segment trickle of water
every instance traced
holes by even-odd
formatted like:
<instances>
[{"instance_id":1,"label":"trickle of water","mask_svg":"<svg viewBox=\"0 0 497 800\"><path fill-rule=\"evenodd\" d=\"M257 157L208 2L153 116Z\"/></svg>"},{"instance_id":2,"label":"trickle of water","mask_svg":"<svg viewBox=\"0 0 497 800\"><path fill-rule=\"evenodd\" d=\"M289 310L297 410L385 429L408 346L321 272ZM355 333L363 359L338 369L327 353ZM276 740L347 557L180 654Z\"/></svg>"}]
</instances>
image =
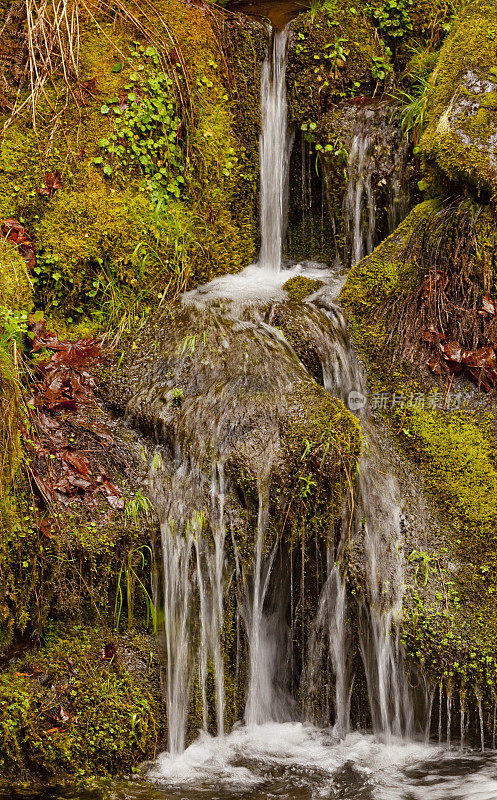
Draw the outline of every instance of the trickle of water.
<instances>
[{"instance_id":1,"label":"trickle of water","mask_svg":"<svg viewBox=\"0 0 497 800\"><path fill-rule=\"evenodd\" d=\"M484 724L482 704L481 698L477 694L478 706L479 724L480 730L481 750L482 754L485 750L485 745Z\"/></svg>"},{"instance_id":2,"label":"trickle of water","mask_svg":"<svg viewBox=\"0 0 497 800\"><path fill-rule=\"evenodd\" d=\"M351 252L350 257L352 264L356 264L366 255L372 252L375 231L376 213L375 197L372 188L372 177L370 152L373 140L369 133L362 131L354 135L348 161L348 186L344 201L344 216L347 238Z\"/></svg>"},{"instance_id":3,"label":"trickle of water","mask_svg":"<svg viewBox=\"0 0 497 800\"><path fill-rule=\"evenodd\" d=\"M410 197L409 145L406 139L400 135L398 125L392 121L393 108L388 103L375 101L369 106L347 109L343 119L349 131L347 177L347 187L342 206L345 240L344 262L348 265L353 265L369 254L384 236L393 232L408 213Z\"/></svg>"},{"instance_id":4,"label":"trickle of water","mask_svg":"<svg viewBox=\"0 0 497 800\"><path fill-rule=\"evenodd\" d=\"M265 482L261 479L259 487L259 506L252 592L246 593L244 607L242 611L247 626L249 645L249 681L245 714L246 725L253 726L277 719L279 715L275 702L275 694L273 688L277 654L275 646L275 639L271 635L271 623L264 614L264 601L266 596L278 542L273 546L268 558L264 559L264 541L268 520L269 498Z\"/></svg>"},{"instance_id":5,"label":"trickle of water","mask_svg":"<svg viewBox=\"0 0 497 800\"><path fill-rule=\"evenodd\" d=\"M338 564L334 562L331 550L328 554L328 576L321 593L318 609L311 633L309 648L308 665L303 677L303 683L307 694L306 703L308 717L313 721L311 693L318 683L318 674L324 651L327 647L335 679L334 732L341 738L347 734L350 724L350 706L352 683L348 659L349 645L347 633L347 614L346 585L340 574Z\"/></svg>"},{"instance_id":6,"label":"trickle of water","mask_svg":"<svg viewBox=\"0 0 497 800\"><path fill-rule=\"evenodd\" d=\"M447 697L447 742L446 746L449 751L451 748L451 719L452 701L452 697L448 692Z\"/></svg>"},{"instance_id":7,"label":"trickle of water","mask_svg":"<svg viewBox=\"0 0 497 800\"><path fill-rule=\"evenodd\" d=\"M426 723L425 725L424 738L425 743L428 743L430 739L431 723L433 707L435 692L435 687L428 684L426 688L426 696L425 700L427 708Z\"/></svg>"},{"instance_id":8,"label":"trickle of water","mask_svg":"<svg viewBox=\"0 0 497 800\"><path fill-rule=\"evenodd\" d=\"M280 271L283 242L286 234L288 189L288 172L292 138L289 134L287 122L286 71L289 28L285 27L282 31L272 31L268 54L262 66L261 87L261 118L260 157L261 250L259 257L259 264L264 270Z\"/></svg>"},{"instance_id":9,"label":"trickle of water","mask_svg":"<svg viewBox=\"0 0 497 800\"><path fill-rule=\"evenodd\" d=\"M192 537L174 533L173 527L167 521L161 525L164 580L164 637L166 653L166 704L168 719L168 737L169 751L174 754L183 752L185 744L186 726L189 703L189 689L191 676L189 622L191 587L189 575L190 569L190 558L192 547Z\"/></svg>"}]
</instances>

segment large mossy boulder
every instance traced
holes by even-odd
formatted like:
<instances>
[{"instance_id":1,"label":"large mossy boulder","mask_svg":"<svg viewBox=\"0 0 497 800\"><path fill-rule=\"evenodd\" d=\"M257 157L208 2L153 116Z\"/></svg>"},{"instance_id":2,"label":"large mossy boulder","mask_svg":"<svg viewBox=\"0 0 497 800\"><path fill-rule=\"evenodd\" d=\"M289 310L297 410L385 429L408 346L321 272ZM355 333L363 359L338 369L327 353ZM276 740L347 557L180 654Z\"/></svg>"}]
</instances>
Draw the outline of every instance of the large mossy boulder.
<instances>
[{"instance_id":1,"label":"large mossy boulder","mask_svg":"<svg viewBox=\"0 0 497 800\"><path fill-rule=\"evenodd\" d=\"M427 126L420 143L421 151L429 162L433 162L442 173L453 183L467 183L480 190L494 194L497 189L497 10L495 3L490 0L473 0L463 8L452 32L443 46L431 79L432 85L428 95Z\"/></svg>"},{"instance_id":2,"label":"large mossy boulder","mask_svg":"<svg viewBox=\"0 0 497 800\"><path fill-rule=\"evenodd\" d=\"M172 460L172 464L187 458L191 475L204 472L205 479L194 478L198 505L209 507L210 476L213 462L221 463L231 488L227 490L233 509L233 518L247 519L247 525L235 535L247 538L242 547L250 549L253 545L261 495L268 491L270 518L268 531L298 528L305 504L300 503L306 479L312 481L313 509L311 515L325 535L340 517L347 486L347 474L353 474L360 447L360 430L355 418L311 378L294 351L275 330L253 320L239 319L223 310L182 305L166 313L129 347L125 347L108 379L111 402L134 424L150 435Z\"/></svg>"}]
</instances>

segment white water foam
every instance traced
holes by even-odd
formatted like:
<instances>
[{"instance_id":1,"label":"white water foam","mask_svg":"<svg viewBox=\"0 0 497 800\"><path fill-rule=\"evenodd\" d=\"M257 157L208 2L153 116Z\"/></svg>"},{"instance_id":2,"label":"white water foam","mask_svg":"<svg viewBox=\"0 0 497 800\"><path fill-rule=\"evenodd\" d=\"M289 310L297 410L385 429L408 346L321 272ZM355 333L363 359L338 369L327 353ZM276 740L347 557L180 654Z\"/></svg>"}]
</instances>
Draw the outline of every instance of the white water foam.
<instances>
[{"instance_id":1,"label":"white water foam","mask_svg":"<svg viewBox=\"0 0 497 800\"><path fill-rule=\"evenodd\" d=\"M351 800L461 800L497 800L497 762L495 757L484 759L477 756L441 751L433 745L394 740L388 744L378 741L374 736L355 732L340 740L333 729L318 729L311 725L293 722L238 727L225 737L212 737L204 733L180 755L162 754L147 773L149 780L165 788L186 791L193 788L207 798L238 795L260 797L347 798ZM282 791L281 779L286 788Z\"/></svg>"},{"instance_id":2,"label":"white water foam","mask_svg":"<svg viewBox=\"0 0 497 800\"><path fill-rule=\"evenodd\" d=\"M277 272L270 269L263 269L257 264L250 265L238 273L224 275L214 279L209 283L191 290L182 296L182 300L185 304L196 303L202 304L217 300L229 300L237 302L254 301L275 301L289 299L282 287L284 283L294 277L303 276L310 279L318 279L332 285L336 285L336 295L345 281L345 273L329 268L325 265L317 262L306 261L292 265Z\"/></svg>"}]
</instances>

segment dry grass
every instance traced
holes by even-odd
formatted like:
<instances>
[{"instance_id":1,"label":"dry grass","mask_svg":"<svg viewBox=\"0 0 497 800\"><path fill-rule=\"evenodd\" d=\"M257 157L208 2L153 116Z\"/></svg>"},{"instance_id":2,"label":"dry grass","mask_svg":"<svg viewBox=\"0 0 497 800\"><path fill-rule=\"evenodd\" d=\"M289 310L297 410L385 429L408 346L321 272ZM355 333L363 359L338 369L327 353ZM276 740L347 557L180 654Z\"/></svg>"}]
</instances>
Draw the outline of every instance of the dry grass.
<instances>
[{"instance_id":1,"label":"dry grass","mask_svg":"<svg viewBox=\"0 0 497 800\"><path fill-rule=\"evenodd\" d=\"M22 63L18 65L19 83L17 94L3 128L4 133L16 117L30 108L33 128L37 130L37 107L42 96L52 108L52 101L47 91L49 84L53 89L56 81L65 88L65 96L57 96L58 106L62 100L62 110L53 108L54 117L60 117L77 88L80 72L80 44L82 19L91 20L111 47L124 60L127 55L120 50L115 38L108 35L101 20L122 21L139 37L152 44L160 55L163 70L172 77L185 122L191 121L193 117L192 104L193 82L179 44L166 20L150 0L113 0L96 3L89 0L21 0L16 12L25 22L25 39L22 51ZM0 30L0 36L8 29L9 18Z\"/></svg>"},{"instance_id":2,"label":"dry grass","mask_svg":"<svg viewBox=\"0 0 497 800\"><path fill-rule=\"evenodd\" d=\"M428 331L441 333L449 340L457 340L465 349L474 350L492 339L494 323L480 315L483 294L493 292L493 255L497 223L484 215L482 208L466 198L457 196L451 199L415 227L400 256L401 260L410 264L419 276L419 282L414 289L386 301L381 312L390 330L389 341L392 345L394 359L416 360L426 348L423 342L423 333Z\"/></svg>"}]
</instances>

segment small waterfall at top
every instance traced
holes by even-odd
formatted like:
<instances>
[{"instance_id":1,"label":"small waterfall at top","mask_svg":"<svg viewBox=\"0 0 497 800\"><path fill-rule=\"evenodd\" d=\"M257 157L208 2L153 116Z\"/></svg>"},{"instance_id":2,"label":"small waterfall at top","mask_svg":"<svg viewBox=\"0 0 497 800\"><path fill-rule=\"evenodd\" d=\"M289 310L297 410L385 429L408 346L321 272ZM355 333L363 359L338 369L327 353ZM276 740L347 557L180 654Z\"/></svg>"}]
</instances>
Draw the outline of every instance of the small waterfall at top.
<instances>
[{"instance_id":1,"label":"small waterfall at top","mask_svg":"<svg viewBox=\"0 0 497 800\"><path fill-rule=\"evenodd\" d=\"M287 117L286 73L289 26L280 31L272 30L268 53L262 67L261 86L261 115L260 162L261 249L258 264L264 269L270 271L279 271L281 264L283 242L286 234L288 189L288 170L292 139L288 132Z\"/></svg>"},{"instance_id":2,"label":"small waterfall at top","mask_svg":"<svg viewBox=\"0 0 497 800\"><path fill-rule=\"evenodd\" d=\"M408 212L410 192L408 161L408 143L399 133L398 126L392 124L393 106L378 100L372 108L349 109L351 136L347 167L347 186L342 208L344 224L345 244L345 264L353 265L371 253L380 240L394 231Z\"/></svg>"}]
</instances>

